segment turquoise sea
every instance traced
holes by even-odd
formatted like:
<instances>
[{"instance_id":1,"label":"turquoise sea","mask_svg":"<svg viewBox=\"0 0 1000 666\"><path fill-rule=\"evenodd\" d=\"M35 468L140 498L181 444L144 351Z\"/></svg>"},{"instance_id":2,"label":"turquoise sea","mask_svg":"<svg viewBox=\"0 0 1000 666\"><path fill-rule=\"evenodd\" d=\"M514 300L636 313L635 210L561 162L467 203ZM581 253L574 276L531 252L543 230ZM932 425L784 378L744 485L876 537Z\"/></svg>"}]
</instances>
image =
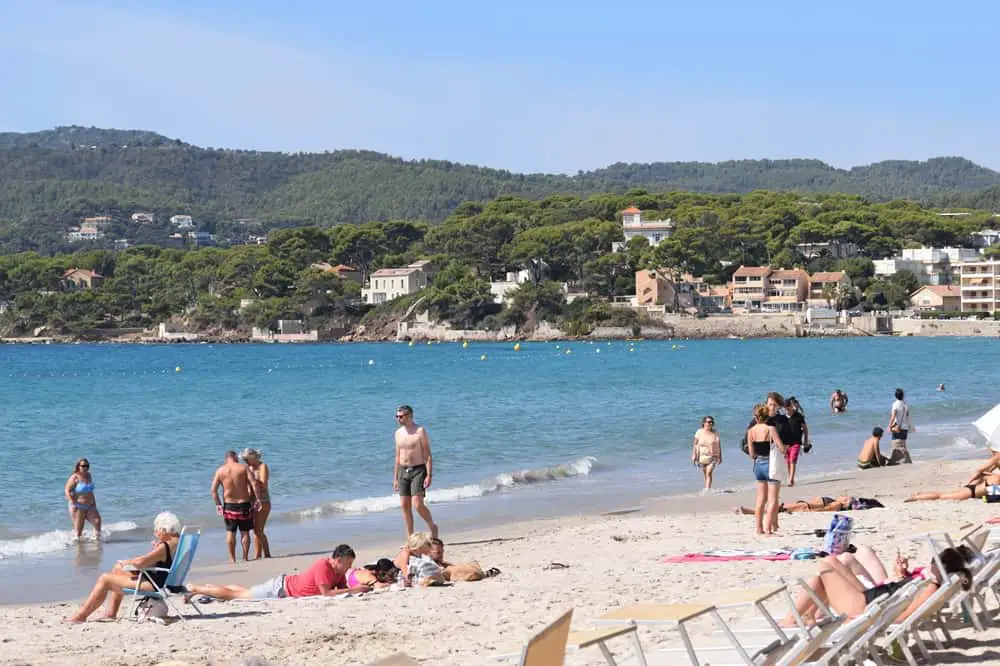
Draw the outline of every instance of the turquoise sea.
<instances>
[{"instance_id":1,"label":"turquoise sea","mask_svg":"<svg viewBox=\"0 0 1000 666\"><path fill-rule=\"evenodd\" d=\"M653 495L696 492L701 486L700 472L690 464L691 438L703 414L715 415L727 458L715 476L720 491L753 484L738 443L752 406L770 389L797 396L805 409L816 448L801 461L803 476L850 468L861 442L873 425L885 425L894 387L905 387L918 433L910 441L915 459L973 456L981 445L969 422L1000 401L993 371L1000 366L1000 341L982 338L858 338L659 342L523 343L517 352L511 344L461 344L197 345L129 346L107 345L0 346L0 602L58 599L82 595L100 569L146 548L152 516L166 508L207 530L202 561L222 560L224 542L209 491L212 475L227 448L260 447L272 469L272 549L279 555L342 543L400 539L402 529L392 488L394 408L408 402L430 433L435 463L432 507L444 533L501 521L619 508ZM90 458L106 529L105 542L72 543L62 488L78 457ZM826 406L831 391L839 386L850 394L849 413L833 417Z\"/></svg>"}]
</instances>

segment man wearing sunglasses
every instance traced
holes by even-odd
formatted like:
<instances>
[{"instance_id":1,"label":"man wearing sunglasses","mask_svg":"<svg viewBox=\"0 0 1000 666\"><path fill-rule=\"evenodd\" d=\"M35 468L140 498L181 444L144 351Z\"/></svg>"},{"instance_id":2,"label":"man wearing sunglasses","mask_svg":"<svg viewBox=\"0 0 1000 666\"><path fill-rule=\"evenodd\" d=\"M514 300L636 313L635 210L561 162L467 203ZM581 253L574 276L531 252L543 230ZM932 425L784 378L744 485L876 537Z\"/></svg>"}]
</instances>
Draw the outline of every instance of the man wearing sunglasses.
<instances>
[{"instance_id":1,"label":"man wearing sunglasses","mask_svg":"<svg viewBox=\"0 0 1000 666\"><path fill-rule=\"evenodd\" d=\"M427 524L433 538L438 536L438 529L425 502L425 495L432 482L432 460L429 437L425 429L413 421L413 409L408 405L400 405L396 411L396 418L400 427L395 431L394 491L398 492L406 530L408 538L414 531L413 508Z\"/></svg>"}]
</instances>

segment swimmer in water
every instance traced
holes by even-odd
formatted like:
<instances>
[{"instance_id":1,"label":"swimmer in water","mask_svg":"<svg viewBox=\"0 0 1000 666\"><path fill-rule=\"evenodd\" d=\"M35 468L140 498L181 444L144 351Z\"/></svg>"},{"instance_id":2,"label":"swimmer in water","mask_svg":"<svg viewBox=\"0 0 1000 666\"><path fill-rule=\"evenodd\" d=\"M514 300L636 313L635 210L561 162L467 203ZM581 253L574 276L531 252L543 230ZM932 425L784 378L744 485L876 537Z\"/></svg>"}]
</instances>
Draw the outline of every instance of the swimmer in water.
<instances>
[{"instance_id":1,"label":"swimmer in water","mask_svg":"<svg viewBox=\"0 0 1000 666\"><path fill-rule=\"evenodd\" d=\"M848 401L848 395L840 389L836 389L831 396L830 403L831 412L835 414L846 412Z\"/></svg>"},{"instance_id":2,"label":"swimmer in water","mask_svg":"<svg viewBox=\"0 0 1000 666\"><path fill-rule=\"evenodd\" d=\"M945 386L942 382L942 384L939 384L936 390L942 392L946 391L945 390Z\"/></svg>"}]
</instances>

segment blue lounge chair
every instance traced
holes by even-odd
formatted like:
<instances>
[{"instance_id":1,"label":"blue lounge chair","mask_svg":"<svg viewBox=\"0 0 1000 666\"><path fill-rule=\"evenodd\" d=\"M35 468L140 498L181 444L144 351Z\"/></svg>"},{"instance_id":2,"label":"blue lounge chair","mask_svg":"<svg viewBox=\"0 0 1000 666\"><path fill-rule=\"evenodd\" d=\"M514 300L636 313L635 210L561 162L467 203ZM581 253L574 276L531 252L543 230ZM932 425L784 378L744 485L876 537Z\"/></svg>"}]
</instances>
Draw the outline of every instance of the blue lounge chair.
<instances>
[{"instance_id":1,"label":"blue lounge chair","mask_svg":"<svg viewBox=\"0 0 1000 666\"><path fill-rule=\"evenodd\" d=\"M124 589L123 593L132 596L130 616L135 616L135 610L140 601L147 598L163 600L183 620L187 620L180 607L173 602L176 597L182 597L189 592L185 586L197 549L201 531L200 527L184 527L181 532L171 568L167 569L153 567L145 569L135 569L139 575L138 580L148 582L155 589L145 590L138 587ZM151 576L151 572L162 572L167 570L167 576L163 587L158 586ZM203 615L195 601L192 599L188 602L198 615Z\"/></svg>"}]
</instances>

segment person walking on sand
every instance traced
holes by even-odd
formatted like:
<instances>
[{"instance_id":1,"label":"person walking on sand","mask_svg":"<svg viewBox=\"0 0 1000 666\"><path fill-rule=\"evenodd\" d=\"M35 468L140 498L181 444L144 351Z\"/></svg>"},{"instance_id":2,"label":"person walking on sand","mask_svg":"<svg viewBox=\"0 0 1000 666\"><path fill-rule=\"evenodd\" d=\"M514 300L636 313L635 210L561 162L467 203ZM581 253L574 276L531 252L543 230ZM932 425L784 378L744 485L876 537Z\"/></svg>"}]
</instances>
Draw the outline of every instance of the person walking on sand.
<instances>
[{"instance_id":1,"label":"person walking on sand","mask_svg":"<svg viewBox=\"0 0 1000 666\"><path fill-rule=\"evenodd\" d=\"M892 449L889 459L889 464L894 465L902 463L912 463L908 448L908 433L917 431L911 421L910 409L904 400L904 390L898 387L895 391L895 399L890 410L889 429L891 433Z\"/></svg>"},{"instance_id":2,"label":"person walking on sand","mask_svg":"<svg viewBox=\"0 0 1000 666\"><path fill-rule=\"evenodd\" d=\"M254 537L255 559L271 558L268 539L264 531L271 509L271 502L269 494L269 487L270 473L269 466L261 460L263 454L260 450L247 447L242 451L241 458L248 468L249 473L257 483L257 498L260 504L260 508L254 511L253 517L254 521Z\"/></svg>"},{"instance_id":3,"label":"person walking on sand","mask_svg":"<svg viewBox=\"0 0 1000 666\"><path fill-rule=\"evenodd\" d=\"M93 478L90 472L90 462L85 458L81 458L77 463L65 486L65 495L68 501L68 508L76 538L80 540L86 522L90 521L95 531L95 538L101 538L101 516L97 509L94 492L95 486Z\"/></svg>"},{"instance_id":4,"label":"person walking on sand","mask_svg":"<svg viewBox=\"0 0 1000 666\"><path fill-rule=\"evenodd\" d=\"M704 478L704 486L703 493L707 493L712 488L714 468L722 463L722 455L720 438L715 429L714 416L705 416L702 421L702 426L694 435L692 454L692 462L703 470Z\"/></svg>"},{"instance_id":5,"label":"person walking on sand","mask_svg":"<svg viewBox=\"0 0 1000 666\"><path fill-rule=\"evenodd\" d=\"M231 450L226 453L224 464L217 469L212 480L211 492L218 514L224 518L228 551L231 564L236 562L235 546L237 528L241 534L242 549L244 561L248 561L251 542L250 534L254 529L253 511L261 509L256 480L247 466L240 464L236 452ZM219 487L223 488L221 499L219 493Z\"/></svg>"},{"instance_id":6,"label":"person walking on sand","mask_svg":"<svg viewBox=\"0 0 1000 666\"><path fill-rule=\"evenodd\" d=\"M402 405L396 409L396 418L400 426L395 432L394 490L399 496L407 537L414 533L413 509L414 508L430 529L432 537L438 537L438 527L434 522L425 502L426 491L431 486L433 465L429 437L424 427L414 422L412 406Z\"/></svg>"},{"instance_id":7,"label":"person walking on sand","mask_svg":"<svg viewBox=\"0 0 1000 666\"><path fill-rule=\"evenodd\" d=\"M795 478L799 456L804 447L808 450L809 434L803 411L800 404L794 396L790 396L785 402L785 409L787 417L787 434L785 459L786 461L789 487L795 486ZM783 440L786 435L782 434Z\"/></svg>"}]
</instances>

